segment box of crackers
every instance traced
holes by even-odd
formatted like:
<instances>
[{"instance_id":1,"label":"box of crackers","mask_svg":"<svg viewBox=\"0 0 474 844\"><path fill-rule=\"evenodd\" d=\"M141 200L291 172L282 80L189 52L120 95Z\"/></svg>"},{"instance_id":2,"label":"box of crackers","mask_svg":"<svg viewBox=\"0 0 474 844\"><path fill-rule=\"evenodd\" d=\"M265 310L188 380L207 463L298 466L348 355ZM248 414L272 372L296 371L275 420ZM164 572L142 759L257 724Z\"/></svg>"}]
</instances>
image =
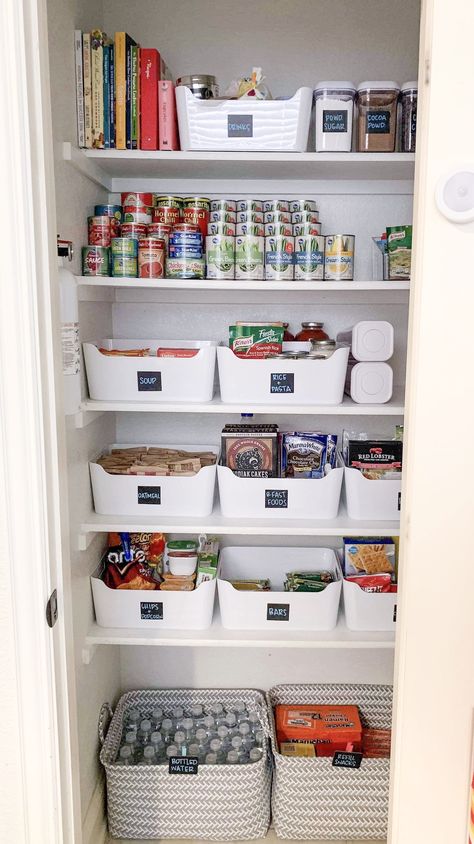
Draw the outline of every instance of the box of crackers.
<instances>
[{"instance_id":1,"label":"box of crackers","mask_svg":"<svg viewBox=\"0 0 474 844\"><path fill-rule=\"evenodd\" d=\"M392 537L344 537L344 576L384 574L389 573L395 580L396 564L395 544Z\"/></svg>"}]
</instances>

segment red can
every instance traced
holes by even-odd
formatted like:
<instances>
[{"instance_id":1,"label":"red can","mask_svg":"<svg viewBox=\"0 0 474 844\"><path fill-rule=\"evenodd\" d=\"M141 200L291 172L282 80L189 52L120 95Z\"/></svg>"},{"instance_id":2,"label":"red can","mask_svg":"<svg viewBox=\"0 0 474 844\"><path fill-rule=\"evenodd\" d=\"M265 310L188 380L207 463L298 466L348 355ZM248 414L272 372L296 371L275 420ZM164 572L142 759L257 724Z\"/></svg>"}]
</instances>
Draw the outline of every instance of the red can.
<instances>
[{"instance_id":1,"label":"red can","mask_svg":"<svg viewBox=\"0 0 474 844\"><path fill-rule=\"evenodd\" d=\"M164 272L166 249L166 244L164 239L153 237L148 237L139 240L138 247L138 276L141 278L163 278Z\"/></svg>"},{"instance_id":2,"label":"red can","mask_svg":"<svg viewBox=\"0 0 474 844\"><path fill-rule=\"evenodd\" d=\"M157 207L153 208L153 214L152 223L162 223L173 226L181 220L181 209L177 207Z\"/></svg>"},{"instance_id":3,"label":"red can","mask_svg":"<svg viewBox=\"0 0 474 844\"><path fill-rule=\"evenodd\" d=\"M92 217L88 217L88 244L93 245L107 247L111 246L111 239L120 236L120 225L117 219L108 216Z\"/></svg>"},{"instance_id":4,"label":"red can","mask_svg":"<svg viewBox=\"0 0 474 844\"><path fill-rule=\"evenodd\" d=\"M152 208L145 206L138 207L130 206L126 206L123 210L123 223L135 223L147 225L152 222Z\"/></svg>"},{"instance_id":5,"label":"red can","mask_svg":"<svg viewBox=\"0 0 474 844\"><path fill-rule=\"evenodd\" d=\"M173 231L180 232L200 232L200 227L198 224L190 223L179 223L173 226Z\"/></svg>"},{"instance_id":6,"label":"red can","mask_svg":"<svg viewBox=\"0 0 474 844\"><path fill-rule=\"evenodd\" d=\"M191 207L185 207L183 212L184 220L187 222L198 225L204 239L207 234L207 227L210 216L209 210L201 207L193 206Z\"/></svg>"},{"instance_id":7,"label":"red can","mask_svg":"<svg viewBox=\"0 0 474 844\"><path fill-rule=\"evenodd\" d=\"M122 224L122 235L123 237L139 239L148 236L148 226L141 223L130 222Z\"/></svg>"},{"instance_id":8,"label":"red can","mask_svg":"<svg viewBox=\"0 0 474 844\"><path fill-rule=\"evenodd\" d=\"M164 239L166 244L168 244L170 234L172 229L171 225L160 223L153 223L148 226L148 237L153 238L157 238Z\"/></svg>"},{"instance_id":9,"label":"red can","mask_svg":"<svg viewBox=\"0 0 474 844\"><path fill-rule=\"evenodd\" d=\"M121 202L122 206L130 206L135 208L150 207L153 203L153 197L152 193L130 192L125 193L121 193Z\"/></svg>"}]
</instances>

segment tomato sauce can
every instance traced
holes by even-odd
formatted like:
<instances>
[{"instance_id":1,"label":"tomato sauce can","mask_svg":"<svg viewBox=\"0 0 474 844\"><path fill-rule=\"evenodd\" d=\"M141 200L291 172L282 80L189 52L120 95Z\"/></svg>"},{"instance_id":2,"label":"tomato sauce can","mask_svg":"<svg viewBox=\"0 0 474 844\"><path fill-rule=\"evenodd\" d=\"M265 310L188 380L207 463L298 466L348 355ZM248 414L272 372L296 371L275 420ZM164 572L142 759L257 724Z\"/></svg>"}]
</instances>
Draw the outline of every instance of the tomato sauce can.
<instances>
[{"instance_id":1,"label":"tomato sauce can","mask_svg":"<svg viewBox=\"0 0 474 844\"><path fill-rule=\"evenodd\" d=\"M179 196L165 195L161 195L153 194L153 204L152 202L154 208L175 208L181 210L183 206L183 198Z\"/></svg>"},{"instance_id":2,"label":"tomato sauce can","mask_svg":"<svg viewBox=\"0 0 474 844\"><path fill-rule=\"evenodd\" d=\"M147 236L148 232L148 226L144 224L134 223L123 223L121 229L121 234L123 238L134 238L139 239Z\"/></svg>"},{"instance_id":3,"label":"tomato sauce can","mask_svg":"<svg viewBox=\"0 0 474 844\"><path fill-rule=\"evenodd\" d=\"M127 223L131 222L148 225L152 222L152 208L143 206L139 208L132 206L125 206L123 214L123 222Z\"/></svg>"},{"instance_id":4,"label":"tomato sauce can","mask_svg":"<svg viewBox=\"0 0 474 844\"><path fill-rule=\"evenodd\" d=\"M138 274L138 264L137 257L133 257L121 254L112 255L112 277L130 277L135 278Z\"/></svg>"},{"instance_id":5,"label":"tomato sauce can","mask_svg":"<svg viewBox=\"0 0 474 844\"><path fill-rule=\"evenodd\" d=\"M153 207L153 212L152 223L162 223L166 225L174 226L175 224L179 223L182 218L181 208L168 206L164 207Z\"/></svg>"},{"instance_id":6,"label":"tomato sauce can","mask_svg":"<svg viewBox=\"0 0 474 844\"><path fill-rule=\"evenodd\" d=\"M120 224L116 219L108 216L94 216L88 218L88 244L106 247L110 246L111 238L120 236Z\"/></svg>"},{"instance_id":7,"label":"tomato sauce can","mask_svg":"<svg viewBox=\"0 0 474 844\"><path fill-rule=\"evenodd\" d=\"M183 211L184 221L187 222L198 225L202 234L203 238L205 238L207 234L207 227L209 220L210 213L207 209L197 206L186 206Z\"/></svg>"},{"instance_id":8,"label":"tomato sauce can","mask_svg":"<svg viewBox=\"0 0 474 844\"><path fill-rule=\"evenodd\" d=\"M148 237L139 240L138 247L138 276L141 278L162 278L164 275L164 271L166 251L166 245L165 240L155 237Z\"/></svg>"},{"instance_id":9,"label":"tomato sauce can","mask_svg":"<svg viewBox=\"0 0 474 844\"><path fill-rule=\"evenodd\" d=\"M111 245L112 255L120 255L133 258L137 258L138 252L138 242L136 238L126 237L112 239Z\"/></svg>"},{"instance_id":10,"label":"tomato sauce can","mask_svg":"<svg viewBox=\"0 0 474 844\"><path fill-rule=\"evenodd\" d=\"M121 203L124 209L128 207L140 208L153 206L153 197L152 193L134 192L125 193L125 192L121 194Z\"/></svg>"},{"instance_id":11,"label":"tomato sauce can","mask_svg":"<svg viewBox=\"0 0 474 844\"><path fill-rule=\"evenodd\" d=\"M183 205L184 208L189 208L187 207L206 209L209 213L210 209L211 202L210 198L194 196L195 197L188 197L184 198Z\"/></svg>"},{"instance_id":12,"label":"tomato sauce can","mask_svg":"<svg viewBox=\"0 0 474 844\"><path fill-rule=\"evenodd\" d=\"M123 222L122 221L122 214L123 210L121 205L102 204L94 206L94 216L107 216L116 218L119 223Z\"/></svg>"},{"instance_id":13,"label":"tomato sauce can","mask_svg":"<svg viewBox=\"0 0 474 844\"><path fill-rule=\"evenodd\" d=\"M110 268L110 249L106 247L89 245L82 248L82 270L83 276L109 276Z\"/></svg>"}]
</instances>

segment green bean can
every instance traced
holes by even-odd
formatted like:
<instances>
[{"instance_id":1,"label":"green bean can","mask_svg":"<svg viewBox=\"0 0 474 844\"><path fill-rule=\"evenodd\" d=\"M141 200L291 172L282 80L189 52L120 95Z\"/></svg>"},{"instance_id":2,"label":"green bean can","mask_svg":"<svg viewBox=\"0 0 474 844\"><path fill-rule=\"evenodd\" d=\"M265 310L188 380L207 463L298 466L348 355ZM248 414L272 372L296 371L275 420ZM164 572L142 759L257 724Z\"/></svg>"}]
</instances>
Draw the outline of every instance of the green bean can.
<instances>
[{"instance_id":1,"label":"green bean can","mask_svg":"<svg viewBox=\"0 0 474 844\"><path fill-rule=\"evenodd\" d=\"M295 280L322 280L324 276L324 237L316 235L301 235L295 237Z\"/></svg>"},{"instance_id":2,"label":"green bean can","mask_svg":"<svg viewBox=\"0 0 474 844\"><path fill-rule=\"evenodd\" d=\"M264 238L259 236L248 235L236 236L235 247L235 278L240 280L247 279L264 279Z\"/></svg>"},{"instance_id":3,"label":"green bean can","mask_svg":"<svg viewBox=\"0 0 474 844\"><path fill-rule=\"evenodd\" d=\"M207 277L218 279L233 279L235 272L235 237L219 234L206 236L206 243Z\"/></svg>"},{"instance_id":4,"label":"green bean can","mask_svg":"<svg viewBox=\"0 0 474 844\"><path fill-rule=\"evenodd\" d=\"M290 236L274 235L265 237L265 278L268 280L292 280L294 277L294 237Z\"/></svg>"},{"instance_id":5,"label":"green bean can","mask_svg":"<svg viewBox=\"0 0 474 844\"><path fill-rule=\"evenodd\" d=\"M138 261L137 257L133 257L121 254L112 254L112 277L129 277L134 278L138 276Z\"/></svg>"}]
</instances>

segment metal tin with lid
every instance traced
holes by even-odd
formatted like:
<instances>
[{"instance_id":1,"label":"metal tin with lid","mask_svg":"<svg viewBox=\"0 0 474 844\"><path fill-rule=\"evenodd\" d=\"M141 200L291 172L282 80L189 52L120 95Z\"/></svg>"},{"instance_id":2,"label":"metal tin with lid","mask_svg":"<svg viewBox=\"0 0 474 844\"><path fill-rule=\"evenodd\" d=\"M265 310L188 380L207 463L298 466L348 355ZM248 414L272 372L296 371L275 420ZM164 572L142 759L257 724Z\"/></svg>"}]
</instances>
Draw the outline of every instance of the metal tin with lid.
<instances>
[{"instance_id":1,"label":"metal tin with lid","mask_svg":"<svg viewBox=\"0 0 474 844\"><path fill-rule=\"evenodd\" d=\"M332 339L322 340L324 339L310 339L311 345L310 354L316 354L320 357L327 358L331 356L336 349L336 341Z\"/></svg>"},{"instance_id":2,"label":"metal tin with lid","mask_svg":"<svg viewBox=\"0 0 474 844\"><path fill-rule=\"evenodd\" d=\"M188 87L196 98L205 100L219 96L219 91L216 76L207 74L187 74L176 79L176 87L183 86Z\"/></svg>"}]
</instances>

